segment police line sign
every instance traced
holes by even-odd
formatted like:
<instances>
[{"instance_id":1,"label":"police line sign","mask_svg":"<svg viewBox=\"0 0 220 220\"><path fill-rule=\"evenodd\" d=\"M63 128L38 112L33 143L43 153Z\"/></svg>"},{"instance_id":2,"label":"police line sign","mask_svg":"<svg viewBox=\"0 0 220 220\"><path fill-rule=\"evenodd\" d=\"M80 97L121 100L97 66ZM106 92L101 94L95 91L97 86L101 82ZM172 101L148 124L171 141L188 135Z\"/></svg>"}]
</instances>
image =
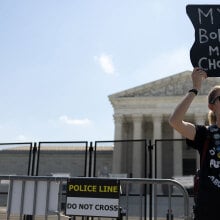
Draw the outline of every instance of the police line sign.
<instances>
[{"instance_id":1,"label":"police line sign","mask_svg":"<svg viewBox=\"0 0 220 220\"><path fill-rule=\"evenodd\" d=\"M105 179L99 178L95 179L79 178L74 179L69 179L67 183L66 209L66 215L73 216L87 216L110 217L119 217L119 202L120 184L120 180Z\"/></svg>"}]
</instances>

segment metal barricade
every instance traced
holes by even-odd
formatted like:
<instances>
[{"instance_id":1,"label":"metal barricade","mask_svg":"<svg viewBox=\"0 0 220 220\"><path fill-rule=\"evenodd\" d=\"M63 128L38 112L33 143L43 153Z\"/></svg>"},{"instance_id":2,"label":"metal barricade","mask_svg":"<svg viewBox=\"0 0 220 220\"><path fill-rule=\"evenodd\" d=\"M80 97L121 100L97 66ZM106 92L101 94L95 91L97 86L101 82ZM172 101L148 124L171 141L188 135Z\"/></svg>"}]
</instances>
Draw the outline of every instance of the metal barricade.
<instances>
[{"instance_id":1,"label":"metal barricade","mask_svg":"<svg viewBox=\"0 0 220 220\"><path fill-rule=\"evenodd\" d=\"M168 196L167 194L168 201L168 205L167 210L170 211L172 210L172 201L171 203L172 197L172 188L175 187L181 192L183 198L184 212L184 216L182 216L182 219L187 220L191 219L191 216L189 202L189 196L187 191L181 184L174 180L170 179L141 179L137 178L137 179L132 178L130 179L121 179L121 184L126 183L126 198L127 200L129 196L129 192L128 187L130 182L130 184L134 184L136 183L144 185L153 186L153 198L154 202L153 206L154 210L153 209L154 214L154 218L151 216L148 218L151 219L157 220L158 216L158 211L157 192L157 185L168 185ZM171 220L171 212L168 212L168 215L166 219ZM128 202L126 202L126 210L129 211L128 204ZM125 219L128 219L129 214L127 214ZM145 218L146 220L146 216L144 216ZM142 216L138 216L141 217L142 219Z\"/></svg>"},{"instance_id":2,"label":"metal barricade","mask_svg":"<svg viewBox=\"0 0 220 220\"><path fill-rule=\"evenodd\" d=\"M56 215L58 220L61 220L61 212L62 192L62 188L67 179L62 177L53 177L47 176L43 177L25 176L0 176L0 181L8 182L8 192L7 201L6 214L5 219L9 220L12 219L17 219L21 220L28 215L30 220L31 219L35 220L35 216L41 216L40 220L41 219L47 220L49 215Z\"/></svg>"},{"instance_id":3,"label":"metal barricade","mask_svg":"<svg viewBox=\"0 0 220 220\"><path fill-rule=\"evenodd\" d=\"M8 181L9 183L6 212L6 218L0 218L3 220L17 219L22 220L24 215L31 215L33 220L38 220L38 216L42 216L41 219L47 220L49 215L57 216L56 220L72 219L72 217L65 216L65 211L62 210L62 203L65 203L63 196L66 192L63 188L69 178L67 177L39 176L0 176L0 181ZM153 219L152 216L143 215L143 209L150 203L144 203L144 207L142 205L137 207L140 209L140 214L133 216L130 215L130 206L129 201L133 200L131 191L135 189L139 189L139 194L136 194L142 202L145 197L149 200L149 195L146 187L152 186L153 190L153 209L154 219L157 220L158 216L157 185L167 185L169 190L167 195L168 203L167 210L173 210L172 201L172 189L177 188L181 194L181 198L183 201L183 215L180 219L189 220L190 218L189 197L187 191L181 184L174 180L168 179L159 179L137 178L110 178L119 180L123 190L119 200L120 208L119 219L126 218L126 220L130 219L130 216L133 219ZM172 213L169 212L163 219L172 219ZM82 179L86 178L87 180L94 179L101 179L97 178L82 177ZM19 217L16 218L12 217L15 215ZM72 179L74 182L74 176Z\"/></svg>"}]
</instances>

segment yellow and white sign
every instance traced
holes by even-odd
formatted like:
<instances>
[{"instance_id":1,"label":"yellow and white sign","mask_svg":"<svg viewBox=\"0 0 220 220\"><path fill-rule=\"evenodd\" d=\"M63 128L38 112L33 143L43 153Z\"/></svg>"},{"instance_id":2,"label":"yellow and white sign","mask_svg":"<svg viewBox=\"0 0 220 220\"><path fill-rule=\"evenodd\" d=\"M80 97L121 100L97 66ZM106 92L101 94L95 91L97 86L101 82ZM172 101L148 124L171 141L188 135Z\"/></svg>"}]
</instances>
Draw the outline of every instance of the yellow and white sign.
<instances>
[{"instance_id":1,"label":"yellow and white sign","mask_svg":"<svg viewBox=\"0 0 220 220\"><path fill-rule=\"evenodd\" d=\"M118 180L100 179L70 179L67 184L67 188L66 211L66 215L85 216L113 217L118 217L119 213L119 200L120 184Z\"/></svg>"}]
</instances>

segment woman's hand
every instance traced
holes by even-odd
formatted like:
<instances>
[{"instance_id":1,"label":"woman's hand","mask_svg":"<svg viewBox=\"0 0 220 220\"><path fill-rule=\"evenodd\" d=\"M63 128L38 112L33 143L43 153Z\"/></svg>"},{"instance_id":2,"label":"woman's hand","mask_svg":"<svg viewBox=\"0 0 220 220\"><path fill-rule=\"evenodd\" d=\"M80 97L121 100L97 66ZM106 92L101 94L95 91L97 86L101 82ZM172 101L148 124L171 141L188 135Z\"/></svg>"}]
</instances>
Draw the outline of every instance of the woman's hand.
<instances>
[{"instance_id":1,"label":"woman's hand","mask_svg":"<svg viewBox=\"0 0 220 220\"><path fill-rule=\"evenodd\" d=\"M192 76L193 87L194 89L199 90L201 89L202 81L207 78L207 73L205 71L198 67L195 67L192 73L191 78Z\"/></svg>"}]
</instances>

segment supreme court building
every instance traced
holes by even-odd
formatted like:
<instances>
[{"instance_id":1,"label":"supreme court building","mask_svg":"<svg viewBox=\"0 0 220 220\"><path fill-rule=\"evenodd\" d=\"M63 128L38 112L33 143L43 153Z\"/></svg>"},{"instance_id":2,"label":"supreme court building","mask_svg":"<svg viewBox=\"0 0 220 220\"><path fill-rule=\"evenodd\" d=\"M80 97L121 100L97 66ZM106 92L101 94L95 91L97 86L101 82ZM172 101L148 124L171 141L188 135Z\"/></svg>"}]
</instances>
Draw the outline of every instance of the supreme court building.
<instances>
[{"instance_id":1,"label":"supreme court building","mask_svg":"<svg viewBox=\"0 0 220 220\"><path fill-rule=\"evenodd\" d=\"M156 168L157 178L170 178L174 176L180 176L187 175L194 172L199 165L199 157L197 151L187 148L185 141L163 141L173 139L183 139L183 137L170 126L168 122L169 116L174 109L186 93L192 88L191 71L185 71L180 73L152 82L110 95L109 98L114 110L115 136L115 140L144 139L151 140L154 145L154 140L160 140L157 145L157 150L156 154L157 160ZM125 146L123 142L115 143L113 154L113 160L112 167L113 173L130 173L132 177L143 177L144 157L144 148L143 144L134 143ZM207 78L203 83L201 90L195 98L186 115L185 120L189 121L193 123L202 124L207 123L208 104L207 103L207 94L212 87L220 83L220 78Z\"/></svg>"},{"instance_id":2,"label":"supreme court building","mask_svg":"<svg viewBox=\"0 0 220 220\"><path fill-rule=\"evenodd\" d=\"M96 160L92 158L92 162L96 161L96 176L101 177L107 177L113 175L118 175L137 178L142 177L148 177L150 163L149 152L146 153L146 149L149 145L150 139L153 146L153 177L162 178L171 178L181 176L188 176L194 173L199 164L199 157L196 151L186 146L185 139L178 133L172 129L168 122L169 115L192 86L191 75L191 71L186 71L165 78L110 95L109 99L113 107L114 111L115 134L114 141L111 141L107 146L100 142L96 149ZM50 142L52 143L41 143L39 170L39 175L50 175L60 173L72 176L84 176L85 159L90 155L85 156L85 144L73 143ZM0 174L4 175L9 174L26 175L27 171L29 156L29 147L22 144L18 146L13 145L9 148L0 150ZM212 87L220 83L220 79L216 77L206 79L203 83L202 88L198 95L194 98L193 102L188 111L185 119L194 123L202 124L207 123L208 104L207 103L207 94ZM134 140L145 140L140 142ZM89 164L87 159L87 165Z\"/></svg>"}]
</instances>

